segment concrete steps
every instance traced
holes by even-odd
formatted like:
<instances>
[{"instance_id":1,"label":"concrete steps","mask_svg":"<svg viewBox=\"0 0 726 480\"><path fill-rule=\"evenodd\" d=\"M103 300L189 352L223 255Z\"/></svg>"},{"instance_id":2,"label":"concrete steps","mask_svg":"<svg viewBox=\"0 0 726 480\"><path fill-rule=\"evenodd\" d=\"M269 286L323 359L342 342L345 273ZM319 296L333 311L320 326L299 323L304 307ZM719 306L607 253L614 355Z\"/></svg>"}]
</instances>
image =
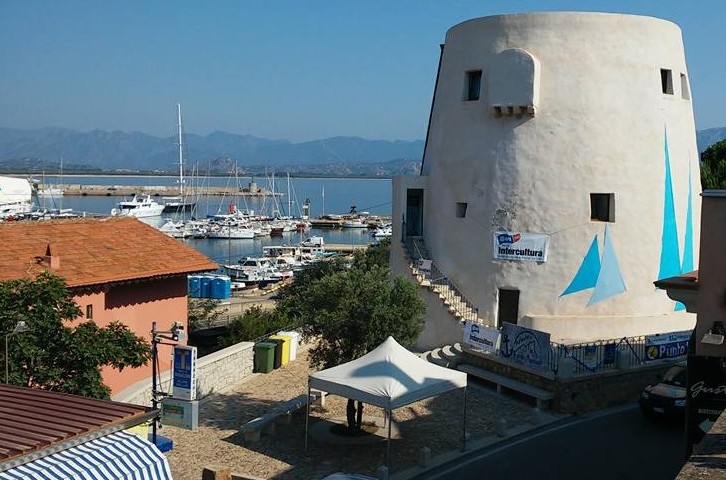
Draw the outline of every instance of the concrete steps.
<instances>
[{"instance_id":1,"label":"concrete steps","mask_svg":"<svg viewBox=\"0 0 726 480\"><path fill-rule=\"evenodd\" d=\"M462 352L460 344L458 343L453 345L447 345L419 354L420 357L430 362L443 367L456 369L461 362L462 358Z\"/></svg>"}]
</instances>

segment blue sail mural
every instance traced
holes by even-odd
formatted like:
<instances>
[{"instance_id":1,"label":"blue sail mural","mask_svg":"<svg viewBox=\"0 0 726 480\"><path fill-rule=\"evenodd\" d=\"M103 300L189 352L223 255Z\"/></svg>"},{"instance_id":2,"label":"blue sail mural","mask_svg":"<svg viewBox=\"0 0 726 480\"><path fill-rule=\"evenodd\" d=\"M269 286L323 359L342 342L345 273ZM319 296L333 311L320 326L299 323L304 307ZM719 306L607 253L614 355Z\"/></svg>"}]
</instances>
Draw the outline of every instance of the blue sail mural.
<instances>
[{"instance_id":1,"label":"blue sail mural","mask_svg":"<svg viewBox=\"0 0 726 480\"><path fill-rule=\"evenodd\" d=\"M660 262L658 276L658 280L680 275L694 270L693 238L692 181L691 163L689 163L687 209L685 223L685 230L682 261L679 253L677 228L673 187L668 145L667 130L664 135L664 152L665 166L663 224L661 242ZM678 311L686 309L682 303L676 301L674 310Z\"/></svg>"},{"instance_id":2,"label":"blue sail mural","mask_svg":"<svg viewBox=\"0 0 726 480\"><path fill-rule=\"evenodd\" d=\"M585 256L573 279L560 297L591 288L594 288L587 305L589 306L625 292L627 290L617 259L616 253L611 240L608 227L606 224L602 259L599 254L597 234L593 239Z\"/></svg>"},{"instance_id":3,"label":"blue sail mural","mask_svg":"<svg viewBox=\"0 0 726 480\"><path fill-rule=\"evenodd\" d=\"M658 280L679 275L681 274L681 264L679 252L677 226L675 212L674 197L670 165L667 134L666 130L664 142L665 148L664 154L665 160L664 206L663 215L663 223L661 239L660 265L658 275Z\"/></svg>"}]
</instances>

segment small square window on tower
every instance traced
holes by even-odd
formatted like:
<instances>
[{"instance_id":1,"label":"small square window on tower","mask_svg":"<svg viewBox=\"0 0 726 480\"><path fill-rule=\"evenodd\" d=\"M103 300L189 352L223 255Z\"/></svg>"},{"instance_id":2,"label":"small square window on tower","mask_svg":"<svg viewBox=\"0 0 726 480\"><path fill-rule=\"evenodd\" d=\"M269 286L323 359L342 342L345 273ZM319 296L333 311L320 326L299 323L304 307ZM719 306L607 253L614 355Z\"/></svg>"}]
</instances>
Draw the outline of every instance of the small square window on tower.
<instances>
[{"instance_id":1,"label":"small square window on tower","mask_svg":"<svg viewBox=\"0 0 726 480\"><path fill-rule=\"evenodd\" d=\"M669 69L660 69L661 79L662 93L665 94L673 95L674 92L673 85L672 71Z\"/></svg>"},{"instance_id":2,"label":"small square window on tower","mask_svg":"<svg viewBox=\"0 0 726 480\"><path fill-rule=\"evenodd\" d=\"M456 207L456 217L459 218L465 218L468 205L468 203L464 202L457 202Z\"/></svg>"},{"instance_id":3,"label":"small square window on tower","mask_svg":"<svg viewBox=\"0 0 726 480\"><path fill-rule=\"evenodd\" d=\"M615 222L615 208L614 193L590 193L591 215L591 220L595 221L610 222Z\"/></svg>"},{"instance_id":4,"label":"small square window on tower","mask_svg":"<svg viewBox=\"0 0 726 480\"><path fill-rule=\"evenodd\" d=\"M687 76L684 74L680 74L682 98L687 100L691 99Z\"/></svg>"},{"instance_id":5,"label":"small square window on tower","mask_svg":"<svg viewBox=\"0 0 726 480\"><path fill-rule=\"evenodd\" d=\"M473 71L467 71L467 79L465 99L468 101L474 101L479 100L480 96L481 85L482 71L480 70Z\"/></svg>"}]
</instances>

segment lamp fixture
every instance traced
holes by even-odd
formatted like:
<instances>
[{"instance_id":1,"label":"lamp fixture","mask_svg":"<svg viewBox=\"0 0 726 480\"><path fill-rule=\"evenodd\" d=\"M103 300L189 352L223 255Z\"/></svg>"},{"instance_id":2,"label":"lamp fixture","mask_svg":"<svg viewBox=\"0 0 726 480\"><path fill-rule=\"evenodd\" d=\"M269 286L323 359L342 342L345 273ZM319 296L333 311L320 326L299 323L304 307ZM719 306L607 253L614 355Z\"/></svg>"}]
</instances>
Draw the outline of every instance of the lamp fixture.
<instances>
[{"instance_id":1,"label":"lamp fixture","mask_svg":"<svg viewBox=\"0 0 726 480\"><path fill-rule=\"evenodd\" d=\"M725 329L722 321L714 321L712 326L709 331L705 333L701 340L701 343L713 345L722 345L726 337L726 329Z\"/></svg>"}]
</instances>

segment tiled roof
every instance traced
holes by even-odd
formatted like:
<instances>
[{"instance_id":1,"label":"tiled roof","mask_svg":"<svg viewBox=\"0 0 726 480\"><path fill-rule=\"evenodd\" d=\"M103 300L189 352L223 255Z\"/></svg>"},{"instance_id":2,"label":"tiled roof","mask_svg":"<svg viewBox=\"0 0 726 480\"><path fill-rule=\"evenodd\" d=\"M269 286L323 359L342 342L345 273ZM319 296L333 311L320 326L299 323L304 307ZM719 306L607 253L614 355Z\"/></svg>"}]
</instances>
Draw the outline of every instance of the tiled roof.
<instances>
[{"instance_id":1,"label":"tiled roof","mask_svg":"<svg viewBox=\"0 0 726 480\"><path fill-rule=\"evenodd\" d=\"M88 440L92 437L131 427L143 423L153 417L155 411L147 407L104 400L93 399L72 395L7 385L0 385L0 472L9 466L6 462L22 457L37 455L42 450L47 453Z\"/></svg>"},{"instance_id":2,"label":"tiled roof","mask_svg":"<svg viewBox=\"0 0 726 480\"><path fill-rule=\"evenodd\" d=\"M669 289L698 290L699 286L698 277L698 270L690 272L677 276L671 277L656 281L653 284L658 288L667 290Z\"/></svg>"},{"instance_id":3,"label":"tiled roof","mask_svg":"<svg viewBox=\"0 0 726 480\"><path fill-rule=\"evenodd\" d=\"M80 287L163 276L215 270L217 265L196 250L134 218L111 218L100 219L82 219L10 222L0 223L0 281L35 276L44 271L49 271L64 278L68 287Z\"/></svg>"}]
</instances>

